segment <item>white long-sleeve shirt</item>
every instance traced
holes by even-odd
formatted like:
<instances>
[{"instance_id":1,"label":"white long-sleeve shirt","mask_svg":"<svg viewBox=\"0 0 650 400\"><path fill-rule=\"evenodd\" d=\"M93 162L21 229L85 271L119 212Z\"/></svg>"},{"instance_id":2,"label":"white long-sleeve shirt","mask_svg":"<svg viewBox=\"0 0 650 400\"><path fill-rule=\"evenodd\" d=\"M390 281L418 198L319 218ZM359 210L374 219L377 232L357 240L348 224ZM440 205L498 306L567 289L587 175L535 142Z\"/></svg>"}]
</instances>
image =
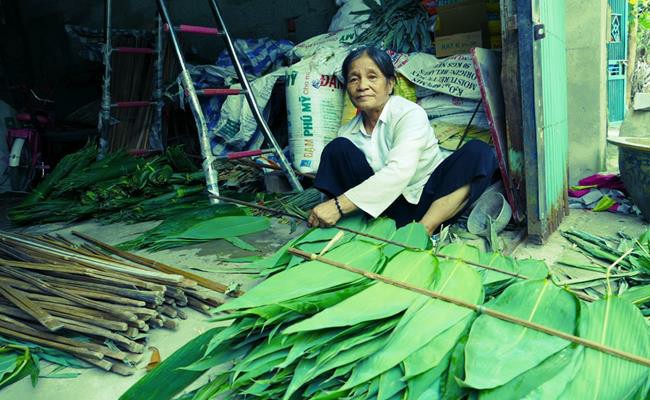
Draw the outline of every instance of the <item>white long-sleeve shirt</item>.
<instances>
[{"instance_id":1,"label":"white long-sleeve shirt","mask_svg":"<svg viewBox=\"0 0 650 400\"><path fill-rule=\"evenodd\" d=\"M375 174L360 184L344 193L356 206L373 217L377 217L383 212L402 194L409 203L417 204L421 196L425 184L431 174L444 158L438 147L438 142L430 125L425 111L415 103L398 96L391 96L385 106L371 134L366 133L361 114L340 128L338 136L348 138L364 153L368 162Z\"/></svg>"}]
</instances>

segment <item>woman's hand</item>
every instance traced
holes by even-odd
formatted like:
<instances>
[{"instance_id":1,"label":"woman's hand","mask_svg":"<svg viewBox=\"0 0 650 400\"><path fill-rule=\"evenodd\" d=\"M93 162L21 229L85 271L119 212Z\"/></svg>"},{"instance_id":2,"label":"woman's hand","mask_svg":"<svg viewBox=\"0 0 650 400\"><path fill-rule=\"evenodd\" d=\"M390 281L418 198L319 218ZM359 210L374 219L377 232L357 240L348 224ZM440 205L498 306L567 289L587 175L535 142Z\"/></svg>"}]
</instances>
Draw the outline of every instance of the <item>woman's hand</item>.
<instances>
[{"instance_id":1,"label":"woman's hand","mask_svg":"<svg viewBox=\"0 0 650 400\"><path fill-rule=\"evenodd\" d=\"M314 227L328 227L334 225L338 222L341 217L340 213L336 206L334 199L332 199L318 205L312 209L311 213L308 219L309 226Z\"/></svg>"}]
</instances>

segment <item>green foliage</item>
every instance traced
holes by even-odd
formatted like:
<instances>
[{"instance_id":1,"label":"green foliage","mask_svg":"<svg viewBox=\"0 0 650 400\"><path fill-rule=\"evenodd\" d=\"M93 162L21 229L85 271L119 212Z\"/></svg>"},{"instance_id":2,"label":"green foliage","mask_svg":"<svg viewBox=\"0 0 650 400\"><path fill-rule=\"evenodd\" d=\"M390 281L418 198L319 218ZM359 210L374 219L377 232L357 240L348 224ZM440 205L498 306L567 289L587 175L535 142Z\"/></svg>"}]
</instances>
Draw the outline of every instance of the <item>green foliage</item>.
<instances>
[{"instance_id":1,"label":"green foliage","mask_svg":"<svg viewBox=\"0 0 650 400\"><path fill-rule=\"evenodd\" d=\"M636 307L616 297L609 297L588 305L580 319L579 332L580 336L598 343L647 358L650 358L650 339L647 325ZM568 399L580 397L608 400L631 398L649 379L649 368L587 347L584 351L584 359L581 367L566 389L561 398Z\"/></svg>"},{"instance_id":2,"label":"green foliage","mask_svg":"<svg viewBox=\"0 0 650 400\"><path fill-rule=\"evenodd\" d=\"M428 15L424 8L417 1L409 0L381 0L378 5L374 0L363 0L369 9L362 11L354 12L358 14L368 14L368 26L355 40L355 44L374 45L384 49L397 51L401 53L420 52L425 52L431 49L432 45L431 38L428 28Z\"/></svg>"},{"instance_id":3,"label":"green foliage","mask_svg":"<svg viewBox=\"0 0 650 400\"><path fill-rule=\"evenodd\" d=\"M208 220L220 217L231 216L245 216L245 209L232 205L222 204L203 207L205 208L183 212L167 219L157 226L143 233L134 239L121 243L118 247L124 250L145 249L154 248L161 242L170 237L181 234L196 224Z\"/></svg>"},{"instance_id":4,"label":"green foliage","mask_svg":"<svg viewBox=\"0 0 650 400\"><path fill-rule=\"evenodd\" d=\"M38 361L31 353L28 347L24 346L10 345L0 347L0 389L4 387L20 380L27 376L31 376L33 386L35 386L38 378Z\"/></svg>"},{"instance_id":5,"label":"green foliage","mask_svg":"<svg viewBox=\"0 0 650 400\"><path fill-rule=\"evenodd\" d=\"M287 247L322 248L337 232L333 230L313 230L290 242L286 247L259 265L271 269L268 278L239 298L220 306L216 320L233 320L231 325L214 332L211 338L203 340L202 354L194 353L183 361L182 370L192 374L169 391L161 388L181 364L158 366L158 377L143 378L123 399L169 399L206 371L210 376L209 382L180 398L277 399L289 400L364 399L413 400L473 398L477 399L644 398L648 392L648 368L576 344L485 315L445 302L391 286L316 261L292 262ZM342 243L325 254L330 259L479 305L483 303L484 292L490 288L495 296L485 307L647 357L649 335L644 319L633 305L616 297L585 306L569 292L544 279L517 281L510 276L482 270L461 260L482 261L533 277L546 277L548 271L544 264L533 260L518 261L495 254L482 254L475 248L458 244L447 246L440 252L463 260L437 259L428 249L428 234L414 225L397 230L381 221L359 228L421 249L401 250L377 241L346 235Z\"/></svg>"},{"instance_id":6,"label":"green foliage","mask_svg":"<svg viewBox=\"0 0 650 400\"><path fill-rule=\"evenodd\" d=\"M479 389L490 389L506 384L516 377L536 366L546 359L569 345L566 340L555 337L482 314L473 324L466 347L466 377L465 382L468 386ZM579 306L576 298L566 291L555 286L547 279L518 282L509 287L498 297L485 306L494 310L571 334L575 333Z\"/></svg>"}]
</instances>

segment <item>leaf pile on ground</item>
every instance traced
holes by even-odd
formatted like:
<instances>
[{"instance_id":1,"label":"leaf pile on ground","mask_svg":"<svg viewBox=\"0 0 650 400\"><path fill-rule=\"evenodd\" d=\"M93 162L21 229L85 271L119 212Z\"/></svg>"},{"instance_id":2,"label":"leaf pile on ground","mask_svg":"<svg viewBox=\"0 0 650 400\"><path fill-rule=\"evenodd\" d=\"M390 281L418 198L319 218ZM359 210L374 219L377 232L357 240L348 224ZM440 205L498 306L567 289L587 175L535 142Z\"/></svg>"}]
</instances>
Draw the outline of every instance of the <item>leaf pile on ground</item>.
<instances>
[{"instance_id":1,"label":"leaf pile on ground","mask_svg":"<svg viewBox=\"0 0 650 400\"><path fill-rule=\"evenodd\" d=\"M334 229L314 229L287 244L273 256L252 264L268 278L242 296L216 308L214 321L232 321L229 326L213 328L189 342L123 394L120 399L171 399L206 373L210 381L180 396L184 399L385 399L389 400L478 398L483 399L562 399L591 398L606 399L647 398L650 368L552 336L374 280L314 260L302 261L287 251L291 246L318 254L338 232ZM438 250L454 259L437 257L422 226L414 223L397 230L391 220L380 219L368 224L353 218L345 222L364 232L414 247L410 249L348 233L324 254L328 259L456 298L646 358L650 357L650 338L645 320L636 306L614 295L587 305L573 294L545 278L549 272L542 262L481 253L474 247L455 243ZM529 278L523 280L498 272L478 268L466 262L482 263Z\"/></svg>"}]
</instances>

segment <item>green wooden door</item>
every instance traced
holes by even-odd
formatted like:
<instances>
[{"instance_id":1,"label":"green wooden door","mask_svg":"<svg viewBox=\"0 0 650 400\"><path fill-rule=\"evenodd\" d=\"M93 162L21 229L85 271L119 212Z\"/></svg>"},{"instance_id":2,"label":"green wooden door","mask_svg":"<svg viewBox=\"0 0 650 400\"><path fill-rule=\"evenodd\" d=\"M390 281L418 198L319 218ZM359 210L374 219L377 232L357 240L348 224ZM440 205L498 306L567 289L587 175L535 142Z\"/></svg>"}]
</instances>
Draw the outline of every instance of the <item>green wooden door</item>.
<instances>
[{"instance_id":1,"label":"green wooden door","mask_svg":"<svg viewBox=\"0 0 650 400\"><path fill-rule=\"evenodd\" d=\"M541 242L558 227L562 219L568 212L567 192L568 188L568 133L566 43L565 32L565 0L523 0L518 2L518 20L520 35L520 76L522 88L522 114L524 129L524 151L527 199L527 216L529 237L535 241Z\"/></svg>"},{"instance_id":2,"label":"green wooden door","mask_svg":"<svg viewBox=\"0 0 650 400\"><path fill-rule=\"evenodd\" d=\"M622 122L625 116L625 112L626 106L625 102L627 66L627 46L628 0L608 0L610 12L609 11L610 24L608 41L607 45L608 51L608 121L613 124Z\"/></svg>"}]
</instances>

